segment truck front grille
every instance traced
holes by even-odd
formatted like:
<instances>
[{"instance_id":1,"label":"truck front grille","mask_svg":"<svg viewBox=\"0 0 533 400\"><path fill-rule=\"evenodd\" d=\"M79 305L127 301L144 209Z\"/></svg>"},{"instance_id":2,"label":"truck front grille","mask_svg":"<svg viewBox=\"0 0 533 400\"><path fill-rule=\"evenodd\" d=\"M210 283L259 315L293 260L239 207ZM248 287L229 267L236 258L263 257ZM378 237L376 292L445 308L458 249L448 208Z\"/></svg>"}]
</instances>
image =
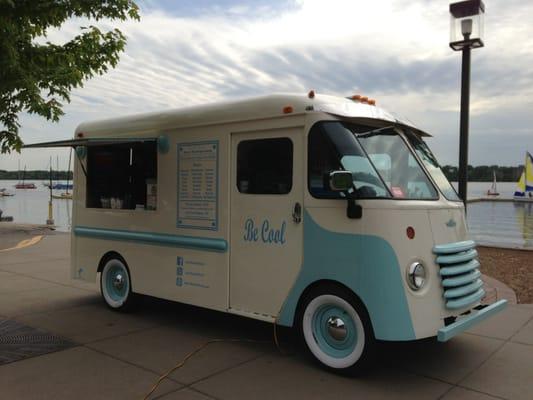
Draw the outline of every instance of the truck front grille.
<instances>
[{"instance_id":1,"label":"truck front grille","mask_svg":"<svg viewBox=\"0 0 533 400\"><path fill-rule=\"evenodd\" d=\"M478 254L475 249L475 241L465 241L440 245L436 245L433 249L434 254L436 254L436 261L440 268L440 272L444 294L446 308L454 310L468 307L480 301L485 294L479 268L480 265L477 259Z\"/></svg>"}]
</instances>

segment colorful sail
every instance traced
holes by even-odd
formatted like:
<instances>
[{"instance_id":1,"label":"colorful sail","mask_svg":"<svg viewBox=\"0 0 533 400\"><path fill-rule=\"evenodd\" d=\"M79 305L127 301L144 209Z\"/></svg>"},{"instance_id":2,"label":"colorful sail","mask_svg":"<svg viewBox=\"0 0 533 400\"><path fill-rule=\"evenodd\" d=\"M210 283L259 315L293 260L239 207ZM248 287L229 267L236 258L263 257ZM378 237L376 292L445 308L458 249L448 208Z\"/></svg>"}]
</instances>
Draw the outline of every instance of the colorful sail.
<instances>
[{"instance_id":1,"label":"colorful sail","mask_svg":"<svg viewBox=\"0 0 533 400\"><path fill-rule=\"evenodd\" d=\"M526 188L525 181L525 172L522 172L521 176L517 184L517 186L514 195L516 197L524 197L525 195L525 186Z\"/></svg>"},{"instance_id":2,"label":"colorful sail","mask_svg":"<svg viewBox=\"0 0 533 400\"><path fill-rule=\"evenodd\" d=\"M528 152L526 153L525 174L525 191L528 192L533 191L533 159L532 155Z\"/></svg>"},{"instance_id":3,"label":"colorful sail","mask_svg":"<svg viewBox=\"0 0 533 400\"><path fill-rule=\"evenodd\" d=\"M517 184L517 187L514 194L514 198L517 200L522 200L533 201L533 159L532 155L528 152L526 152L525 164L524 165L524 170L521 175L520 179Z\"/></svg>"}]
</instances>

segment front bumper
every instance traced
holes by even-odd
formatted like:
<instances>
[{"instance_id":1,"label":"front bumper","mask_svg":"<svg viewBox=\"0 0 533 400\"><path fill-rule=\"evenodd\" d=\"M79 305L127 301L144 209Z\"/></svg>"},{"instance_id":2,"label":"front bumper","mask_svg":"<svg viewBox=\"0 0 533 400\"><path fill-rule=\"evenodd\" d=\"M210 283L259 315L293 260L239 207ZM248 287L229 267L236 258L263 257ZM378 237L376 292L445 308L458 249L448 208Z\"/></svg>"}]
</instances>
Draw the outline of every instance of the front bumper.
<instances>
[{"instance_id":1,"label":"front bumper","mask_svg":"<svg viewBox=\"0 0 533 400\"><path fill-rule=\"evenodd\" d=\"M439 329L437 337L439 342L445 342L464 331L489 317L503 310L507 304L507 300L500 300L472 314L462 317L453 323L443 328Z\"/></svg>"}]
</instances>

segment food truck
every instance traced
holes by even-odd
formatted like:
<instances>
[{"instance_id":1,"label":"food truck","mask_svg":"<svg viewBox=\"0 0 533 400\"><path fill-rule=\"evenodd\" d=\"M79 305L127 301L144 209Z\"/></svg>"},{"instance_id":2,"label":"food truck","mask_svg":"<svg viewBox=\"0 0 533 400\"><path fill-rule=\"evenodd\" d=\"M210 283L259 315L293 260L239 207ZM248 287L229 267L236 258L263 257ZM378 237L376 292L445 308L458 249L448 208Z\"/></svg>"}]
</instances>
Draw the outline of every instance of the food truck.
<instances>
[{"instance_id":1,"label":"food truck","mask_svg":"<svg viewBox=\"0 0 533 400\"><path fill-rule=\"evenodd\" d=\"M375 101L359 96L344 98L310 93L306 95L275 95L80 124L71 140L26 146L72 146L76 151L71 250L71 277L85 281L99 281L104 302L114 310L127 310L143 294L296 328L310 353L327 368L345 372L356 372L370 359L373 341L408 341L430 337L445 341L503 309L506 300L481 306L484 293L475 244L468 236L464 207L424 140L431 136L408 121L377 107Z\"/></svg>"}]
</instances>

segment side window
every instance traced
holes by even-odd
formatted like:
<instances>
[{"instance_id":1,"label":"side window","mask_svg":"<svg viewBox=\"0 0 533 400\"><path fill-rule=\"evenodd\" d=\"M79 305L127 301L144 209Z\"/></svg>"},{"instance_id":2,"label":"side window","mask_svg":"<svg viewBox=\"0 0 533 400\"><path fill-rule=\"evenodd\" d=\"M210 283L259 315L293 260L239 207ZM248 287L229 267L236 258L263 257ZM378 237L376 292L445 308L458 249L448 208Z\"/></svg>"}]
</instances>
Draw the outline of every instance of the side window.
<instances>
[{"instance_id":1,"label":"side window","mask_svg":"<svg viewBox=\"0 0 533 400\"><path fill-rule=\"evenodd\" d=\"M157 150L155 142L145 143L119 144L100 146L89 146L87 156L87 188L86 207L91 208L133 209L152 210L156 208L157 198Z\"/></svg>"},{"instance_id":2,"label":"side window","mask_svg":"<svg viewBox=\"0 0 533 400\"><path fill-rule=\"evenodd\" d=\"M239 192L249 194L286 194L290 192L292 187L293 163L293 142L288 138L278 138L274 139L270 139L248 140L240 142L237 149L237 187Z\"/></svg>"},{"instance_id":3,"label":"side window","mask_svg":"<svg viewBox=\"0 0 533 400\"><path fill-rule=\"evenodd\" d=\"M310 132L308 140L308 182L309 190L313 196L320 198L340 198L342 194L330 190L326 182L328 174L332 171L343 169L339 161L339 157L330 141L317 124Z\"/></svg>"},{"instance_id":4,"label":"side window","mask_svg":"<svg viewBox=\"0 0 533 400\"><path fill-rule=\"evenodd\" d=\"M380 178L374 166L368 158L365 152L351 130L345 124L334 121L316 123L310 130L308 141L308 184L311 195L316 198L327 198L331 199L344 198L346 194L330 190L328 179L331 171L342 170L351 172L353 180L353 194L359 198L386 198L390 196L383 182ZM353 126L357 129L362 127Z\"/></svg>"}]
</instances>

